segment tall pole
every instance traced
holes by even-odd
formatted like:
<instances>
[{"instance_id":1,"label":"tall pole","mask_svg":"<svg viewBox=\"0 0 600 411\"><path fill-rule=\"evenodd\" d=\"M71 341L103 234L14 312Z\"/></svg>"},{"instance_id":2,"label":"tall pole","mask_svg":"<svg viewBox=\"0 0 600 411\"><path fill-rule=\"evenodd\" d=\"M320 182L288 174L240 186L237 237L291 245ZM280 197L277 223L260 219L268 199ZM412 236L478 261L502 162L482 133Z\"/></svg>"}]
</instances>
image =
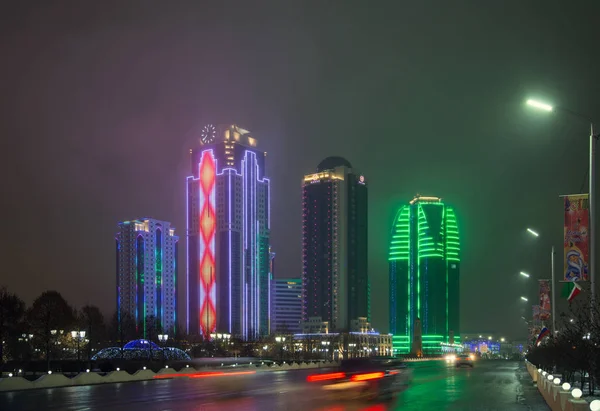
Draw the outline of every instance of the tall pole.
<instances>
[{"instance_id":1,"label":"tall pole","mask_svg":"<svg viewBox=\"0 0 600 411\"><path fill-rule=\"evenodd\" d=\"M593 123L590 123L590 141L589 164L589 215L590 219L589 224L589 261L588 263L590 275L591 297L592 312L593 314L596 290L595 279L595 249L596 245L595 236L595 190L595 182L596 178L595 173L595 162L596 140Z\"/></svg>"},{"instance_id":2,"label":"tall pole","mask_svg":"<svg viewBox=\"0 0 600 411\"><path fill-rule=\"evenodd\" d=\"M556 317L555 313L556 308L555 299L556 294L555 291L555 249L552 245L551 256L551 283L552 315L551 313L552 319L552 335L555 335L557 331L556 328Z\"/></svg>"}]
</instances>

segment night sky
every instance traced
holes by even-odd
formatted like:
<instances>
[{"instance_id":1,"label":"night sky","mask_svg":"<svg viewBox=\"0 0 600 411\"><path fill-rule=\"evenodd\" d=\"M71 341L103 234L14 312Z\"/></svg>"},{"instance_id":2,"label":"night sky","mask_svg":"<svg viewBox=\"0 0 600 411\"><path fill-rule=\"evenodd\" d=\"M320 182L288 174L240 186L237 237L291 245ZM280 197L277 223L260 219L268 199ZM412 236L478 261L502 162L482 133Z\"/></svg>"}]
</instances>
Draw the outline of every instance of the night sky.
<instances>
[{"instance_id":1,"label":"night sky","mask_svg":"<svg viewBox=\"0 0 600 411\"><path fill-rule=\"evenodd\" d=\"M3 233L0 250L0 281L29 302L45 289L58 289L73 305L96 304L108 315L115 309L115 235L119 221L148 216L173 222L181 238L180 271L183 280L185 264L185 177L189 174L188 149L198 143L199 127L207 123L235 123L252 131L267 156L267 174L272 177L272 246L277 255L277 277L301 276L301 178L328 155L343 155L369 183L369 254L374 326L387 332L387 242L396 208L417 194L440 196L457 210L462 239L462 332L493 332L516 338L525 336L523 294L534 301L535 285L517 277L522 268L541 278L550 276L550 245L562 246L562 205L558 195L579 192L587 172L588 124L561 115L533 112L522 104L531 95L600 118L600 1L391 1L274 1L269 3L242 1L211 7L191 1L88 1L32 2L4 7L0 19L0 117ZM536 241L524 234L528 225L542 233Z\"/></svg>"}]
</instances>

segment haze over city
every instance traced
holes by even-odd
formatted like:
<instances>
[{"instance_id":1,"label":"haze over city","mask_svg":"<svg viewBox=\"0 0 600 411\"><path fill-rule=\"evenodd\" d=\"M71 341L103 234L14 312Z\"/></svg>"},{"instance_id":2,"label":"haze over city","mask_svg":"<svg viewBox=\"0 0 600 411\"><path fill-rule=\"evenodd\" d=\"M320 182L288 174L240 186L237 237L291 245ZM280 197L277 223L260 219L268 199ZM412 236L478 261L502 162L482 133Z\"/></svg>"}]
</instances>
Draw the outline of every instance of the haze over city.
<instances>
[{"instance_id":1,"label":"haze over city","mask_svg":"<svg viewBox=\"0 0 600 411\"><path fill-rule=\"evenodd\" d=\"M520 304L519 295L535 292L535 285L518 281L519 270L550 273L549 248L561 246L563 207L558 195L585 192L588 142L586 124L527 110L523 103L530 95L587 113L600 113L597 44L597 2L582 1L567 5L560 2L444 3L390 3L376 8L363 2L298 2L220 3L219 7L187 3L132 2L65 2L28 7L14 3L2 18L0 47L5 57L0 73L3 95L0 128L5 156L2 165L4 199L0 209L6 220L0 256L5 263L2 283L29 303L45 289L58 289L73 305L96 304L109 316L114 310L115 268L114 239L119 221L147 216L171 221L181 237L185 236L185 179L189 172L189 149L197 145L201 127L208 123L234 123L251 130L267 157L266 173L271 179L271 244L277 255L276 277L301 276L301 179L329 155L346 157L369 182L369 272L373 296L388 294L388 241L395 211L417 193L441 197L456 210L461 236L461 313L463 330L493 330L514 338L527 334L526 326L517 321L532 305ZM383 298L372 300L373 327L385 331L388 327L388 300ZM533 247L525 228L533 227L543 234ZM179 263L183 268L186 254L180 252Z\"/></svg>"}]
</instances>

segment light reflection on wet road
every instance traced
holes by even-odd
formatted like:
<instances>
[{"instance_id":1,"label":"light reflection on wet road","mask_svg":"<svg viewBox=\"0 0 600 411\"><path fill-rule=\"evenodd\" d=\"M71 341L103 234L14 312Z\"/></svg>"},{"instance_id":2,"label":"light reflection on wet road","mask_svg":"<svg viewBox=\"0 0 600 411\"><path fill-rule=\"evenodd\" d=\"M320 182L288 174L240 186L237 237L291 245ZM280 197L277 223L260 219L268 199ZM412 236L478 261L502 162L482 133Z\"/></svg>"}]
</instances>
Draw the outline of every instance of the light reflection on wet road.
<instances>
[{"instance_id":1,"label":"light reflection on wet road","mask_svg":"<svg viewBox=\"0 0 600 411\"><path fill-rule=\"evenodd\" d=\"M549 410L520 362L504 361L481 361L472 369L456 369L439 362L420 363L414 370L413 384L392 403L356 403L326 402L304 382L309 371L264 372L234 379L194 379L164 380L15 392L0 394L0 410L64 410L75 411L98 410L123 411L127 410L162 411L256 411L271 410L344 411L443 410L470 411Z\"/></svg>"}]
</instances>

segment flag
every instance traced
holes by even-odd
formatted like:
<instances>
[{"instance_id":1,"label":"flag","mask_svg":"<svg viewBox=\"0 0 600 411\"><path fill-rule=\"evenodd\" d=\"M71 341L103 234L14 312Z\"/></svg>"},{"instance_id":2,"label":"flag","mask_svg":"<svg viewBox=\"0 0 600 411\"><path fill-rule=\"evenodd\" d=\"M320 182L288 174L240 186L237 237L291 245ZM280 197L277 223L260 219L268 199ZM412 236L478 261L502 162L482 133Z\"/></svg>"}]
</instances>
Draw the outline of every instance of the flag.
<instances>
[{"instance_id":1,"label":"flag","mask_svg":"<svg viewBox=\"0 0 600 411\"><path fill-rule=\"evenodd\" d=\"M565 282L561 292L561 297L565 299L568 299L574 287L574 282L568 281L570 282Z\"/></svg>"},{"instance_id":2,"label":"flag","mask_svg":"<svg viewBox=\"0 0 600 411\"><path fill-rule=\"evenodd\" d=\"M582 289L580 285L575 282L572 282L572 288L567 299L570 304L572 301L576 296L580 294Z\"/></svg>"},{"instance_id":3,"label":"flag","mask_svg":"<svg viewBox=\"0 0 600 411\"><path fill-rule=\"evenodd\" d=\"M564 201L564 267L563 272L565 281L584 281L588 280L589 250L589 201L588 194L565 196Z\"/></svg>"},{"instance_id":4,"label":"flag","mask_svg":"<svg viewBox=\"0 0 600 411\"><path fill-rule=\"evenodd\" d=\"M543 327L541 331L536 340L535 346L539 346L544 337L545 337L550 334L550 331L545 327Z\"/></svg>"}]
</instances>

